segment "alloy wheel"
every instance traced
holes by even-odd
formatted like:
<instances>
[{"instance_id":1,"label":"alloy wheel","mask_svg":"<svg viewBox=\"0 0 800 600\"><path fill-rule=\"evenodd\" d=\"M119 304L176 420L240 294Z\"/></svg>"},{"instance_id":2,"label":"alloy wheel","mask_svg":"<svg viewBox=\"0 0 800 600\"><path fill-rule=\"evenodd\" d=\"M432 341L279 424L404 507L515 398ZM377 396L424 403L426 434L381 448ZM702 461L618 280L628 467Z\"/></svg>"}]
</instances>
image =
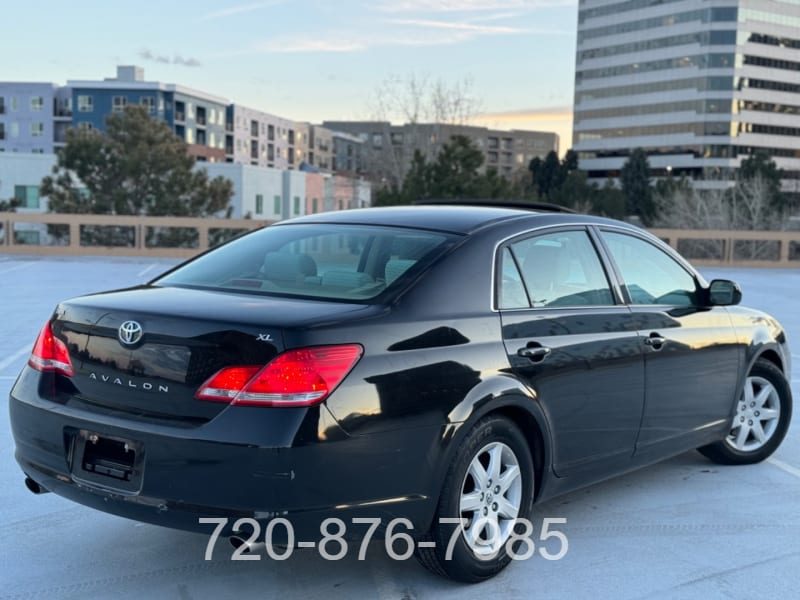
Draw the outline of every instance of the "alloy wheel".
<instances>
[{"instance_id":1,"label":"alloy wheel","mask_svg":"<svg viewBox=\"0 0 800 600\"><path fill-rule=\"evenodd\" d=\"M758 450L766 444L777 430L780 414L780 397L778 391L767 379L757 376L748 376L746 380L742 394L737 404L737 410L731 431L726 438L726 443L735 450L742 452L750 452Z\"/></svg>"},{"instance_id":2,"label":"alloy wheel","mask_svg":"<svg viewBox=\"0 0 800 600\"><path fill-rule=\"evenodd\" d=\"M491 557L501 549L512 532L515 521L520 511L523 484L519 462L511 448L502 442L493 442L483 447L472 459L464 479L459 504L461 518L466 519L462 532L466 543L476 556Z\"/></svg>"}]
</instances>

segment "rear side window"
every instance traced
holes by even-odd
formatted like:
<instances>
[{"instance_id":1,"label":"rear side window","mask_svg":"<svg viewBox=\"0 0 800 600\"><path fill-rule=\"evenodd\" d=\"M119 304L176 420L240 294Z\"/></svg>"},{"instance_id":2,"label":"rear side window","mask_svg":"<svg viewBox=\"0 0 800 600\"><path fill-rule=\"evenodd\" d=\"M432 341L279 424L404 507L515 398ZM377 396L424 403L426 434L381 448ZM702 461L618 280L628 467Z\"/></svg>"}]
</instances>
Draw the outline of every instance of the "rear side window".
<instances>
[{"instance_id":1,"label":"rear side window","mask_svg":"<svg viewBox=\"0 0 800 600\"><path fill-rule=\"evenodd\" d=\"M500 290L500 308L605 306L614 304L613 296L604 269L593 245L585 231L562 231L532 237L512 244L503 253L502 278ZM520 278L524 288L519 285Z\"/></svg>"},{"instance_id":2,"label":"rear side window","mask_svg":"<svg viewBox=\"0 0 800 600\"><path fill-rule=\"evenodd\" d=\"M198 287L260 294L294 296L353 301L367 301L376 297L392 286L399 288L456 241L457 236L441 233L400 228L325 224L307 224L269 227L231 242L179 268L156 281L157 285Z\"/></svg>"}]
</instances>

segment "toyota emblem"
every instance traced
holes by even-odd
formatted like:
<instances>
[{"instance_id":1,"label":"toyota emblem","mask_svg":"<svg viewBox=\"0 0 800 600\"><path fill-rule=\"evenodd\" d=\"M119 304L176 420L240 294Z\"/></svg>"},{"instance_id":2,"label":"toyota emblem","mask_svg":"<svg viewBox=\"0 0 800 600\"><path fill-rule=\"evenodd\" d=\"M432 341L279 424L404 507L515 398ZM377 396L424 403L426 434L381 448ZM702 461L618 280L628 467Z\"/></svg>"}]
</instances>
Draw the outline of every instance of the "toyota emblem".
<instances>
[{"instance_id":1,"label":"toyota emblem","mask_svg":"<svg viewBox=\"0 0 800 600\"><path fill-rule=\"evenodd\" d=\"M121 343L125 345L133 345L137 343L141 340L143 333L142 325L135 321L125 321L119 328L118 333L118 337Z\"/></svg>"}]
</instances>

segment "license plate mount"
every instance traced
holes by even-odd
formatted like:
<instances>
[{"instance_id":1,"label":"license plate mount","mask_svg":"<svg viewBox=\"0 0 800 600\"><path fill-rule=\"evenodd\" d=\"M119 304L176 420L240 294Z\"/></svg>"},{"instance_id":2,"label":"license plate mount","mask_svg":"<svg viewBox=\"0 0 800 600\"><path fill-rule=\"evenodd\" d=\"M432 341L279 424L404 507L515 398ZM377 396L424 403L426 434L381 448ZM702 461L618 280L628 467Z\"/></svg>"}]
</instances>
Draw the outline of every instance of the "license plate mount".
<instances>
[{"instance_id":1,"label":"license plate mount","mask_svg":"<svg viewBox=\"0 0 800 600\"><path fill-rule=\"evenodd\" d=\"M141 442L134 441L80 429L74 439L72 474L74 480L95 487L111 490L128 495L138 494L141 488L144 460L144 448Z\"/></svg>"}]
</instances>

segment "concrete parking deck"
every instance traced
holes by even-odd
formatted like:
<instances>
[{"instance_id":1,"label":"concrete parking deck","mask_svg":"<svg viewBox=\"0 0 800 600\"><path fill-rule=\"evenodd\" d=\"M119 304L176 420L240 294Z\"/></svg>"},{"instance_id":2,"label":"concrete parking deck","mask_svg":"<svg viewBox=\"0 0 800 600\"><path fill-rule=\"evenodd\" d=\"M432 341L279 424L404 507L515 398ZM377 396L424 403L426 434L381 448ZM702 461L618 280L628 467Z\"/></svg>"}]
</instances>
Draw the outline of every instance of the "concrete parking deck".
<instances>
[{"instance_id":1,"label":"concrete parking deck","mask_svg":"<svg viewBox=\"0 0 800 600\"><path fill-rule=\"evenodd\" d=\"M292 599L385 598L487 599L540 598L704 598L795 598L800 564L800 426L797 415L785 441L774 457L762 464L748 467L719 467L693 451L660 464L554 500L536 508L537 533L543 517L567 518L567 524L558 527L566 533L570 547L564 559L550 563L539 556L514 564L495 579L475 587L456 584L428 574L412 559L399 563L387 557L382 543L372 543L363 563L352 548L341 561L324 561L316 550L296 550L288 561L232 562L229 544L219 541L212 561L203 561L207 537L140 524L79 506L52 494L33 496L24 487L22 474L14 461L6 407L0 413L0 598L169 598L188 599L240 597ZM36 334L60 298L144 282L175 262L166 260L79 258L65 259L0 256L0 401L5 405L14 378L26 360ZM744 304L770 312L783 323L795 348L792 387L796 399L800 394L800 270L704 270L705 276L733 278L743 284Z\"/></svg>"}]
</instances>

